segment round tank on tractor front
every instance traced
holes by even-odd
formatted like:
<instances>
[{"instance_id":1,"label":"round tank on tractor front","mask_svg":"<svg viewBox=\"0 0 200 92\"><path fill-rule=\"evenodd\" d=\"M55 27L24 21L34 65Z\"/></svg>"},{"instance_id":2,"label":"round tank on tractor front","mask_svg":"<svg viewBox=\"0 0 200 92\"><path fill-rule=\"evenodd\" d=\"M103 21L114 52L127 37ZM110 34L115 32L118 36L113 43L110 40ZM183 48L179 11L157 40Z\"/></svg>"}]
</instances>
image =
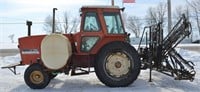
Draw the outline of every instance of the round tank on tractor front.
<instances>
[{"instance_id":1,"label":"round tank on tractor front","mask_svg":"<svg viewBox=\"0 0 200 92\"><path fill-rule=\"evenodd\" d=\"M69 39L65 36L61 34L57 34L53 33L53 34L48 35L44 37L41 43L41 57L42 61L46 67L50 69L57 70L64 67L67 63L68 60L72 54L72 50L71 45Z\"/></svg>"}]
</instances>

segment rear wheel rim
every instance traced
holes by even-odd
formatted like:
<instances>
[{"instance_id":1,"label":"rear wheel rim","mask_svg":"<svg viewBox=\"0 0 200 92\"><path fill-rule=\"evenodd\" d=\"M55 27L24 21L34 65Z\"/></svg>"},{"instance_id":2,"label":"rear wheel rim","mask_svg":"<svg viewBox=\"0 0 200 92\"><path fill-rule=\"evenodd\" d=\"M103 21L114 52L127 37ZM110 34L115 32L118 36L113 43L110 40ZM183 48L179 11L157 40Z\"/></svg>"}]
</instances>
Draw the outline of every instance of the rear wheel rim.
<instances>
[{"instance_id":1,"label":"rear wheel rim","mask_svg":"<svg viewBox=\"0 0 200 92\"><path fill-rule=\"evenodd\" d=\"M33 71L30 75L30 79L32 83L36 84L40 84L44 81L44 77L42 73L43 72L37 71Z\"/></svg>"},{"instance_id":2,"label":"rear wheel rim","mask_svg":"<svg viewBox=\"0 0 200 92\"><path fill-rule=\"evenodd\" d=\"M122 52L115 52L110 54L109 54L107 58L106 59L105 68L108 74L111 76L115 78L120 78L124 76L127 76L130 71L131 63L131 61L129 57L126 53Z\"/></svg>"}]
</instances>

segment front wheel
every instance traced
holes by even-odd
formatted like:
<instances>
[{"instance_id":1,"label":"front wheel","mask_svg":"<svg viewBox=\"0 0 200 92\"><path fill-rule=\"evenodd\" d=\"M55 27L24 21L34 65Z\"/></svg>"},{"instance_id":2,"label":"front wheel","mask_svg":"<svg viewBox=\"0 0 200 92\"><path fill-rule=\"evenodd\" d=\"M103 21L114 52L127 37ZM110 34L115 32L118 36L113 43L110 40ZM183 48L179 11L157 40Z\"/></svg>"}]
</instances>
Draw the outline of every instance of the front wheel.
<instances>
[{"instance_id":1,"label":"front wheel","mask_svg":"<svg viewBox=\"0 0 200 92\"><path fill-rule=\"evenodd\" d=\"M137 78L140 72L140 67L141 63L140 62L139 57L136 50L127 43L121 42L114 42L105 46L100 52L97 57L97 59L95 63L95 72L100 81L104 83L106 85L112 87L124 87L129 85L134 82Z\"/></svg>"},{"instance_id":2,"label":"front wheel","mask_svg":"<svg viewBox=\"0 0 200 92\"><path fill-rule=\"evenodd\" d=\"M26 70L24 74L24 79L26 83L30 88L35 89L42 89L46 87L49 83L50 80L48 74L42 70L42 67L38 64L33 64L29 66Z\"/></svg>"}]
</instances>

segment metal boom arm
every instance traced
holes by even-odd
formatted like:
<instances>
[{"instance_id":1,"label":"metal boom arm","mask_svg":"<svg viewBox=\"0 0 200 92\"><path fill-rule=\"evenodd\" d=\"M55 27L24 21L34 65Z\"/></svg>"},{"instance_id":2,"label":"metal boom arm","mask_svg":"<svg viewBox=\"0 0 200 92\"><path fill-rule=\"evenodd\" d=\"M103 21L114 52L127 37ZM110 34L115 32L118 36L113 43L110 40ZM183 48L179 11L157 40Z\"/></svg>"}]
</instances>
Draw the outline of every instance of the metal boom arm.
<instances>
[{"instance_id":1,"label":"metal boom arm","mask_svg":"<svg viewBox=\"0 0 200 92\"><path fill-rule=\"evenodd\" d=\"M170 76L175 77L175 79L180 80L194 80L194 77L196 73L193 66L195 65L190 61L185 60L175 49L176 46L186 37L190 35L191 31L191 25L187 18L186 18L184 14L181 18L173 28L169 34L165 37L163 37L163 34L162 23L159 23L156 25L149 26L149 34L147 46L144 48L140 48L139 54L140 54L143 65L143 67L141 68L147 67L145 68L150 68L150 73L152 69L153 69ZM150 74L150 81L151 79L151 72Z\"/></svg>"}]
</instances>

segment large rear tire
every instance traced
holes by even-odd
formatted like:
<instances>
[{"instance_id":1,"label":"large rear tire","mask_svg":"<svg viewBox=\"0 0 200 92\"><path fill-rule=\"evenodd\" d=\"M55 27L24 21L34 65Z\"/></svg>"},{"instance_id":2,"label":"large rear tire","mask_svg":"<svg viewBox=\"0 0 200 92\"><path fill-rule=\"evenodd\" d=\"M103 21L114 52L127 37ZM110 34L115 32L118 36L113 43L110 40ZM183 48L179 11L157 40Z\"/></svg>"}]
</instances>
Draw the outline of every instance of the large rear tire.
<instances>
[{"instance_id":1,"label":"large rear tire","mask_svg":"<svg viewBox=\"0 0 200 92\"><path fill-rule=\"evenodd\" d=\"M125 87L133 83L137 78L140 72L140 67L141 63L138 55L136 50L131 46L127 43L123 42L112 42L101 49L101 50L97 56L97 60L95 62L95 72L100 81L106 85L110 87Z\"/></svg>"},{"instance_id":2,"label":"large rear tire","mask_svg":"<svg viewBox=\"0 0 200 92\"><path fill-rule=\"evenodd\" d=\"M24 79L26 84L32 89L42 89L46 87L49 83L50 82L49 75L45 72L43 71L42 67L38 64L33 64L29 66L26 70L24 74Z\"/></svg>"}]
</instances>

